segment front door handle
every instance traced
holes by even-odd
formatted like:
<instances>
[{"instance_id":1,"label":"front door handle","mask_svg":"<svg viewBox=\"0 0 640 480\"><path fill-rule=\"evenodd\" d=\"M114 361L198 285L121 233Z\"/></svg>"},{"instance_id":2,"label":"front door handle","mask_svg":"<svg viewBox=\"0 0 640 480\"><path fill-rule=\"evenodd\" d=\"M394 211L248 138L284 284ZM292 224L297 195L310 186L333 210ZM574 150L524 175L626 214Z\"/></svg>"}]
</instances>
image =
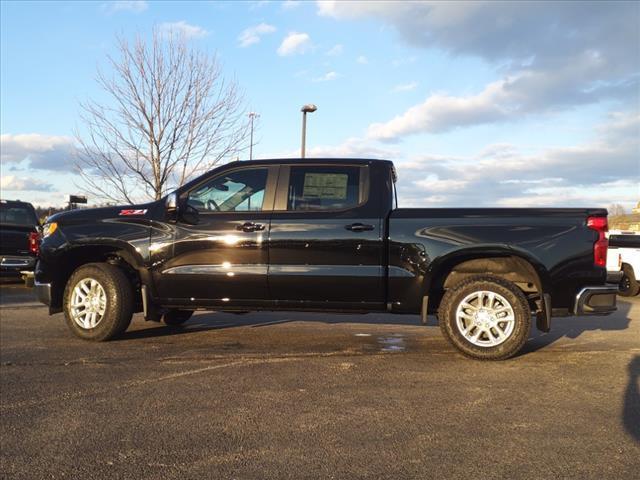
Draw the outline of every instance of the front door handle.
<instances>
[{"instance_id":1,"label":"front door handle","mask_svg":"<svg viewBox=\"0 0 640 480\"><path fill-rule=\"evenodd\" d=\"M370 231L374 229L373 225L358 223L354 223L349 225L345 226L346 229L351 231L356 232Z\"/></svg>"},{"instance_id":2,"label":"front door handle","mask_svg":"<svg viewBox=\"0 0 640 480\"><path fill-rule=\"evenodd\" d=\"M251 222L246 222L244 223L236 226L236 229L248 233L258 231L262 231L266 228L263 224Z\"/></svg>"}]
</instances>

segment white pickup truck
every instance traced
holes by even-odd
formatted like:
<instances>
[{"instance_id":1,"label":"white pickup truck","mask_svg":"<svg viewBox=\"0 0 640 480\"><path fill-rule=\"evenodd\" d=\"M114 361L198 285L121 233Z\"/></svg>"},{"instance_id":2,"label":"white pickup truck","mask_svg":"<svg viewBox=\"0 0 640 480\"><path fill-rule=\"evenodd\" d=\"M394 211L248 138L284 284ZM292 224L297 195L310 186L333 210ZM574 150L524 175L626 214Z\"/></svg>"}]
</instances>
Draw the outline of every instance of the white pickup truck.
<instances>
[{"instance_id":1,"label":"white pickup truck","mask_svg":"<svg viewBox=\"0 0 640 480\"><path fill-rule=\"evenodd\" d=\"M634 296L640 294L640 283L637 278L640 276L640 234L628 234L611 232L609 236L609 242L607 258L607 270L610 272L622 271L619 294L623 296Z\"/></svg>"}]
</instances>

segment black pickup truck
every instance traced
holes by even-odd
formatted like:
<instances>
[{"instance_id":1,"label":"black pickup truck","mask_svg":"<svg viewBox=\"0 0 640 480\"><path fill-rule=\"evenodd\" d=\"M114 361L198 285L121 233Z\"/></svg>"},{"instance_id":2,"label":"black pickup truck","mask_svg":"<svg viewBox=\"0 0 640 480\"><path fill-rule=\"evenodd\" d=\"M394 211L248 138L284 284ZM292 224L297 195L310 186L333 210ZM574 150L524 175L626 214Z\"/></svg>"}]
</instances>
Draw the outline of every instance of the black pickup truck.
<instances>
[{"instance_id":1,"label":"black pickup truck","mask_svg":"<svg viewBox=\"0 0 640 480\"><path fill-rule=\"evenodd\" d=\"M24 272L33 272L39 247L39 222L33 204L16 200L4 200L0 201L0 274L4 277L18 277Z\"/></svg>"},{"instance_id":2,"label":"black pickup truck","mask_svg":"<svg viewBox=\"0 0 640 480\"><path fill-rule=\"evenodd\" d=\"M605 209L550 209L396 208L395 170L391 161L350 159L299 159L237 162L222 166L186 184L160 201L141 205L73 211L55 215L46 223L35 279L40 300L49 305L50 313L64 311L68 327L80 338L104 341L126 331L134 311L143 311L146 319L177 325L187 321L196 309L232 311L269 310L306 310L328 312L385 312L420 315L425 323L428 313L437 313L442 332L463 354L480 359L504 359L517 353L529 336L533 314L540 330L549 331L551 316L595 314L602 315L616 311L616 287L606 285L607 213Z\"/></svg>"}]
</instances>

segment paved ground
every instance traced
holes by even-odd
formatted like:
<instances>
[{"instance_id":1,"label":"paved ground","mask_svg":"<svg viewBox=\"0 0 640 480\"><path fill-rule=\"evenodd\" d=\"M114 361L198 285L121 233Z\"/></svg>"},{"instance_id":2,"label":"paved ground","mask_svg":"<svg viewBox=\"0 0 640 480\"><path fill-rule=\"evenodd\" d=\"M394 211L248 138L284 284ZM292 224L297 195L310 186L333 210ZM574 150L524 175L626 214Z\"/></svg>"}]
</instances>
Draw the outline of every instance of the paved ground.
<instances>
[{"instance_id":1,"label":"paved ground","mask_svg":"<svg viewBox=\"0 0 640 480\"><path fill-rule=\"evenodd\" d=\"M481 363L460 357L441 337L437 328L418 326L418 318L385 315L329 316L318 314L198 314L180 331L135 318L129 332L119 341L95 345L72 338L59 315L47 318L43 308L8 302L20 291L18 287L0 289L0 471L3 478L103 478L168 479L437 478L637 478L640 471L640 298L622 303L615 317L556 319L551 333L532 337L523 355L502 363Z\"/></svg>"}]
</instances>

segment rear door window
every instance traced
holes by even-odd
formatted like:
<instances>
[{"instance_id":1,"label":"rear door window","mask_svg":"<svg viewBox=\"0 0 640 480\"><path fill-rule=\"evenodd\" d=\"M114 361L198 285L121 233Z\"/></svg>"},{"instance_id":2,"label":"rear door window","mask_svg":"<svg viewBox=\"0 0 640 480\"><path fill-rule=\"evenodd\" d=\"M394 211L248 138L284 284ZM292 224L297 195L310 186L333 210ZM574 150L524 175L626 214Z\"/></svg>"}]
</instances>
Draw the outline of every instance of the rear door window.
<instances>
[{"instance_id":1,"label":"rear door window","mask_svg":"<svg viewBox=\"0 0 640 480\"><path fill-rule=\"evenodd\" d=\"M287 204L287 210L294 211L307 211L340 210L356 207L365 201L366 190L363 180L362 169L368 167L348 166L300 166L291 168Z\"/></svg>"}]
</instances>

